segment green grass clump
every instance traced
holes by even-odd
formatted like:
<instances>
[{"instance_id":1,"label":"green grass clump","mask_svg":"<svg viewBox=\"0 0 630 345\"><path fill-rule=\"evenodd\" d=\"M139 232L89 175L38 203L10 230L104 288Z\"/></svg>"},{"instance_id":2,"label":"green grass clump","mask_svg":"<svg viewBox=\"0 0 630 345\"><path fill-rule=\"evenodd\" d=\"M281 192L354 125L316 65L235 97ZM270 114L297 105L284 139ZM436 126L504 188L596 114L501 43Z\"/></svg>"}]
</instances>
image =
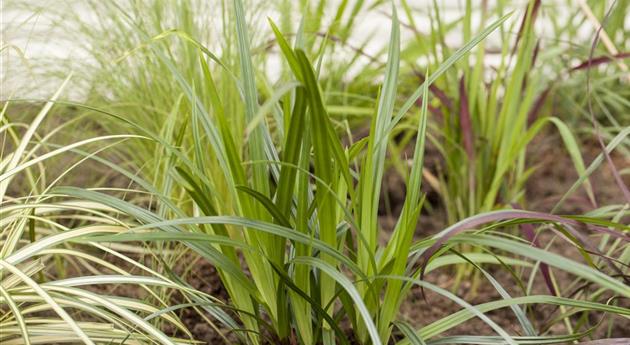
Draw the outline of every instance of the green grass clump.
<instances>
[{"instance_id":1,"label":"green grass clump","mask_svg":"<svg viewBox=\"0 0 630 345\"><path fill-rule=\"evenodd\" d=\"M381 82L368 85L378 90L375 101L361 101L349 107L369 113L369 135L343 141L338 133L355 129L332 113L341 107L326 96L348 93L335 74L322 71L329 40L316 38L324 14L306 17L293 36L284 35L291 22L267 22L283 66L279 81L272 83L264 76L261 53L253 46L243 1L236 0L222 7L226 37L234 40L218 55L201 41L188 3L158 1L114 9L116 36L123 40L117 67L129 74L110 73L104 91L88 99L98 106L72 104L102 125L106 133L128 130L130 135L106 135L64 145L53 145L51 137L34 135L53 104L68 105L55 95L20 135L17 121L3 117L11 102L6 102L2 113L4 144L0 164L0 212L3 216L0 259L2 313L0 324L10 330L0 335L2 342L21 344L58 342L182 344L195 341L178 317L181 309L193 309L229 341L247 344L401 344L458 343L490 344L565 343L598 336L599 325L628 321L630 311L619 302L630 297L627 278L630 255L626 205L610 205L576 217L512 209L511 202L520 202L527 170L524 164L526 146L546 121L557 125L580 176L567 195L584 185L591 194L586 178L603 162L603 154L587 167L567 126L557 118L543 117L531 124L526 120L535 102L537 77L530 75L535 44L532 25L536 1L531 1L522 22L521 38L513 53L502 45L504 61L497 74L505 77L481 89L485 39L498 29L507 43L505 25L513 14L502 10L484 15L486 27L473 35L470 22L472 3L466 5L464 45L452 52L443 44L443 57L422 70L424 81L408 92L401 79L401 27L394 6ZM435 142L445 156L445 166L439 182L451 218L446 229L420 238L416 232L426 196L422 191L426 140L440 136ZM39 184L53 158L63 154L81 158L63 171L62 177L84 163L103 165L129 182L126 187L60 186L61 177ZM409 143L415 137L408 164L397 166L404 179L405 200L390 232L379 224L381 192L391 155ZM469 267L500 296L476 305L424 278L433 271ZM418 325L400 315L401 307L414 287L447 299L462 308L429 324ZM192 289L182 271L195 270L184 261L193 254L213 264L229 299L222 301ZM443 124L431 119L437 96L434 86L445 82L459 92L457 108L443 107ZM95 293L83 286L133 284L147 296L133 299ZM452 335L453 329L473 318L481 320L493 333ZM364 5L358 1L346 21L335 22L334 31L342 43L348 37L354 16ZM490 313L505 308L514 316L516 332L502 327ZM149 27L173 10L183 30ZM108 148L114 143L122 149L116 160L86 149L98 144ZM553 253L552 242L561 242L582 258L578 259ZM553 313L540 322L532 305L554 306ZM145 21L136 21L130 10L155 9ZM630 132L626 128L608 146L612 152ZM25 175L19 188L9 194L9 185L19 174ZM64 277L66 263L77 267L73 277ZM117 258L121 266L102 258L103 252ZM395 138L403 129L408 137L401 144ZM567 332L559 335L549 331L557 325ZM509 279L499 279L498 270L508 271ZM540 238L554 238L542 247ZM474 53L478 63L467 64ZM41 265L53 261L57 267Z\"/></svg>"}]
</instances>

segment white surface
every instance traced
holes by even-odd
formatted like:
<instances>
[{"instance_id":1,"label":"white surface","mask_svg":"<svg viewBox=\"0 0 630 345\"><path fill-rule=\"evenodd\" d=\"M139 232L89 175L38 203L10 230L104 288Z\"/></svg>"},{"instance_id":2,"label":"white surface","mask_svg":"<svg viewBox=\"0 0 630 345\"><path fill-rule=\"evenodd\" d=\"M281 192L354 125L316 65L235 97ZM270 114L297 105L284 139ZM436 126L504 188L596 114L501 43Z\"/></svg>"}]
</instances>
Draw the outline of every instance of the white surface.
<instances>
[{"instance_id":1,"label":"white surface","mask_svg":"<svg viewBox=\"0 0 630 345\"><path fill-rule=\"evenodd\" d=\"M45 97L51 94L59 80L51 77L41 78L38 71L61 60L80 61L89 59L89 55L81 48L76 39L55 28L50 15L43 11L36 14L26 7L39 6L46 9L58 10L64 6L70 6L88 20L96 20L96 15L81 7L81 1L17 0L1 0L0 25L2 32L0 39L3 50L0 54L0 99L14 98ZM368 54L376 54L386 43L389 37L390 20L384 12L372 11L367 14L363 13L357 18L355 34L352 41L358 46L369 36L370 42L365 49ZM431 10L433 0L409 0L417 15L415 20L421 32L429 32L429 23L428 14ZM464 0L438 1L443 21L452 21L463 13ZM555 8L557 17L567 16L567 21L570 12L566 6L567 0L544 1L545 11ZM546 20L544 15L537 21L538 29L542 36L552 36L550 23ZM448 44L455 47L463 43L459 32L452 32L445 38ZM590 25L583 25L580 29L581 36L588 38L595 32ZM269 59L268 71L272 76L278 68L279 59ZM487 48L498 48L497 34L489 37ZM527 1L513 1L509 7L522 11ZM404 26L401 30L403 40L410 38L411 34ZM257 15L269 15L277 19L278 13L257 13ZM498 63L490 56L485 63L492 65ZM401 6L398 6L400 19L404 22ZM329 13L333 13L336 0L332 4ZM630 15L626 21L626 26L630 26ZM76 93L72 98L80 98L80 93ZM356 71L348 71L349 78ZM478 16L474 22L480 22ZM295 22L300 19L296 15ZM518 12L514 17L519 18Z\"/></svg>"}]
</instances>

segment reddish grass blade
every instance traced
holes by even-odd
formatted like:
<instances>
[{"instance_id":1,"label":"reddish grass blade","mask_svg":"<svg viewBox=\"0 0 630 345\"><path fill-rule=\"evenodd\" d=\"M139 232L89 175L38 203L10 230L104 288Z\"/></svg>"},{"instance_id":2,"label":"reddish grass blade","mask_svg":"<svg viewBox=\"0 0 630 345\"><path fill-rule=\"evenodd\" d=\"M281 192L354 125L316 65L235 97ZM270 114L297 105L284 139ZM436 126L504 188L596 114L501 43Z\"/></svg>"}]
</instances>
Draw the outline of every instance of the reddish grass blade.
<instances>
[{"instance_id":1,"label":"reddish grass blade","mask_svg":"<svg viewBox=\"0 0 630 345\"><path fill-rule=\"evenodd\" d=\"M615 55L609 56L604 56L594 57L583 62L576 66L572 67L569 71L570 72L581 70L588 69L595 67L599 65L606 64L616 60L630 58L630 52L624 52Z\"/></svg>"},{"instance_id":2,"label":"reddish grass blade","mask_svg":"<svg viewBox=\"0 0 630 345\"><path fill-rule=\"evenodd\" d=\"M556 296L558 295L556 290L552 282L551 278L549 265L545 263L541 263L540 266L542 276L549 291L551 295ZM543 249L542 248L536 236L534 227L530 224L521 224L520 226L526 239L531 242L533 246Z\"/></svg>"},{"instance_id":3,"label":"reddish grass blade","mask_svg":"<svg viewBox=\"0 0 630 345\"><path fill-rule=\"evenodd\" d=\"M562 224L567 231L591 251L594 247L588 244L588 239L582 234L575 230L578 228L585 228L592 231L609 234L614 237L630 242L630 235L614 231L598 226L591 224L583 223L576 220L555 215L538 212L519 210L504 210L485 213L465 219L451 226L442 232L442 236L438 238L434 244L421 254L420 258L421 266L421 272L420 277L423 278L426 267L431 257L438 251L440 247L452 237L465 231L474 229L481 225L493 222L511 220L525 219L536 220L544 222L557 223ZM618 269L614 264L614 268Z\"/></svg>"},{"instance_id":4,"label":"reddish grass blade","mask_svg":"<svg viewBox=\"0 0 630 345\"><path fill-rule=\"evenodd\" d=\"M549 94L551 90L551 86L549 86L540 94L533 105L528 114L528 126L530 125L537 120L541 110L546 101Z\"/></svg>"},{"instance_id":5,"label":"reddish grass blade","mask_svg":"<svg viewBox=\"0 0 630 345\"><path fill-rule=\"evenodd\" d=\"M429 86L429 91L440 100L440 102L446 106L449 109L453 110L453 103L452 101L447 95L444 91L439 88L433 83L432 82ZM426 78L426 76L421 72L414 70L414 74L419 78L420 83L424 83Z\"/></svg>"},{"instance_id":6,"label":"reddish grass blade","mask_svg":"<svg viewBox=\"0 0 630 345\"><path fill-rule=\"evenodd\" d=\"M460 101L460 124L463 140L464 148L470 162L474 162L474 155L475 157L473 142L473 133L467 93L466 91L464 77L460 79L459 87Z\"/></svg>"},{"instance_id":7,"label":"reddish grass blade","mask_svg":"<svg viewBox=\"0 0 630 345\"><path fill-rule=\"evenodd\" d=\"M519 43L522 37L529 15L530 4L528 3L526 6L527 11L523 17L518 31L516 40L513 47L512 54L513 55L515 54ZM535 21L541 4L541 0L535 0L531 8L531 16L530 27L534 22Z\"/></svg>"}]
</instances>

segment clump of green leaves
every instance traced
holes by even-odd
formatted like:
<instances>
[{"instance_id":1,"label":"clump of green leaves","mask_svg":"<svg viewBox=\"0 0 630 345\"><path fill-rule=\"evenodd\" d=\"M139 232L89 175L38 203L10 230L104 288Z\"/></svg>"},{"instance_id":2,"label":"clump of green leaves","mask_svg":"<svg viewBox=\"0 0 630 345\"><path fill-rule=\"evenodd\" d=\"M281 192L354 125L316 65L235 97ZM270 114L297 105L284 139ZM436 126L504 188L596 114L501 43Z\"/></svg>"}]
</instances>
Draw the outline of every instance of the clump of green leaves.
<instances>
[{"instance_id":1,"label":"clump of green leaves","mask_svg":"<svg viewBox=\"0 0 630 345\"><path fill-rule=\"evenodd\" d=\"M599 312L628 319L630 311L615 304L630 295L624 263L630 258L628 227L619 222L628 214L627 207L608 207L583 216L560 216L509 209L495 210L505 176L526 174L520 164L527 138L513 141L511 135L527 127L523 116L531 106L532 91L525 90L525 100L519 99L533 43L527 33L532 17L527 15L513 79L506 86L506 101L483 103L500 111L496 142L483 152L502 158L484 162L492 166L490 177L479 173L488 194L468 199L481 207L461 215L445 230L418 240L414 237L425 197L421 194L425 141L428 136L432 85L464 61L473 48L510 18L504 14L476 35L467 34L465 44L423 73L425 81L405 98L399 80L401 55L399 21L394 8L383 81L374 106L360 108L371 113L369 135L344 145L321 84L320 71L326 39L316 51L307 50L304 30L298 30L292 43L272 21L269 25L282 56L284 75L273 87L260 74L242 1L233 0L227 25L236 42L229 59L215 54L189 33L169 30L152 36L123 12L118 20L142 39L146 69L138 71L147 84L129 98L139 102L130 106L121 92L110 109L86 108L139 134L132 136L92 138L85 144L110 139L140 139L149 142L147 151L137 150L135 162L149 162L146 172L129 171L126 167L78 150L82 144L66 146L33 159L24 156L32 130L2 164L0 187L5 189L11 176L61 152L72 151L101 164L129 179L134 187L117 190L58 187L53 182L35 197L3 202L1 212L11 215L3 230L2 273L9 272L13 283L2 297L12 311L1 318L10 328L9 341L28 344L30 336L57 329L58 322L46 322L28 330L32 321L23 317L27 304L15 297L26 291L40 310L55 310L73 338L53 338L57 341L172 344L185 341L165 335L157 317L186 332L175 316L176 309L193 308L243 343L329 344L353 342L363 344L489 343L516 344L525 342L556 343L579 340L595 332L589 318ZM407 190L401 212L386 242L379 241L384 231L378 222L381 189L387 164L387 150L403 122L416 137L411 163L401 169ZM422 278L442 267L463 266L473 267L499 294L499 299L475 305ZM190 250L214 265L230 298L229 305L191 289L164 258L171 255L178 259ZM117 273L65 279L43 278L40 284L29 278L39 271L15 266L42 253L96 262ZM397 313L414 285L455 302L463 309L427 325L412 325ZM95 296L77 287L95 281L110 284L132 283L178 291L187 299L181 304L149 287L148 292L162 310L143 302L112 296ZM584 257L586 265L540 247L535 235L553 231L560 234ZM496 335L443 336L446 332L474 317L484 321ZM522 332L511 334L486 314L501 308L509 308ZM87 252L94 248L114 255L141 269L143 275L133 275ZM523 295L514 297L486 268L490 264L507 270ZM161 269L150 269L122 253L131 248L123 243L143 244L141 248ZM97 325L75 320L62 308L79 306L106 321ZM554 315L540 326L528 305L543 304L558 306ZM38 229L50 226L56 230L48 236L34 236L33 243L23 245L27 228ZM540 271L551 295L534 293L534 281ZM469 104L461 108L485 118L483 125L495 125L490 115ZM468 96L476 84L472 82L466 100L479 103L498 97L498 90L482 97ZM444 126L451 150L456 153L460 135ZM68 211L80 225L72 228L54 219ZM557 283L553 272L562 271L574 278L568 287ZM181 40L175 45L185 50L185 63L172 45L164 44L166 37ZM135 76L117 75L113 85L138 82ZM136 110L157 108L159 119L147 119ZM561 323L568 334L552 336L547 329ZM148 81L165 82L166 91L153 92ZM577 189L591 170L592 164L575 184ZM441 183L453 184L461 169ZM327 90L335 88L334 79L327 79ZM590 244L593 236L600 239L598 247ZM477 64L468 74L481 73ZM513 235L519 228L525 239ZM138 51L125 52L127 58Z\"/></svg>"},{"instance_id":2,"label":"clump of green leaves","mask_svg":"<svg viewBox=\"0 0 630 345\"><path fill-rule=\"evenodd\" d=\"M197 43L203 80L192 85L165 54L156 54L181 87L181 102L188 102L185 125L171 127L169 135L146 134L158 142L168 158L166 186L177 185L186 196L174 201L168 193L134 175L133 180L154 194L159 205L156 213L100 192L61 187L57 192L105 205L129 216L130 230L125 234L91 237L96 242L145 241L180 241L216 266L242 325L223 323L239 334L242 342L259 343L267 341L308 344L348 343L348 334L338 326L342 320L347 320L358 343L384 344L401 335L405 342L421 344L475 315L488 324L500 338L482 337L475 341L495 340L515 345L519 341L484 314L500 306L511 307L528 337L553 342L561 339L538 333L519 304L542 303L585 307L624 315L622 308L556 296L529 296L512 298L479 263L509 263L531 267L535 261L564 270L619 296L630 295L627 285L596 269L534 247L496 231L513 224L539 222L567 229L577 226L573 219L519 211L496 211L468 217L436 235L414 243L414 236L423 201L421 190L424 146L428 120L429 86L509 17L504 15L447 58L401 106L397 107L400 44L398 19L394 10L384 79L367 137L349 146L342 145L325 103L315 70L298 37L293 45L270 23L290 74L261 106L242 1L234 1L235 29L238 37L239 67L233 71ZM421 109L412 112L418 134L409 170L405 173L407 190L403 209L386 245L379 242L380 227L377 221L380 189L386 165L386 150L392 132L419 99L423 100ZM452 293L420 279L421 274L442 266L472 263L500 293L503 299L474 307ZM465 309L417 331L398 317L398 310L412 287L417 285L451 299ZM218 90L211 64L233 76L243 102L239 111L230 111ZM487 252L447 252L462 243L485 248ZM248 124L245 132L236 132L228 124L235 119ZM599 220L582 217L592 232L600 231ZM515 252L528 260L519 262L499 252ZM611 229L618 241L625 248L626 236ZM196 90L202 87L209 97L199 97ZM580 334L571 334L561 340L580 338ZM606 223L623 231L626 227L613 223ZM576 241L578 249L587 244ZM186 146L184 137L193 141Z\"/></svg>"}]
</instances>

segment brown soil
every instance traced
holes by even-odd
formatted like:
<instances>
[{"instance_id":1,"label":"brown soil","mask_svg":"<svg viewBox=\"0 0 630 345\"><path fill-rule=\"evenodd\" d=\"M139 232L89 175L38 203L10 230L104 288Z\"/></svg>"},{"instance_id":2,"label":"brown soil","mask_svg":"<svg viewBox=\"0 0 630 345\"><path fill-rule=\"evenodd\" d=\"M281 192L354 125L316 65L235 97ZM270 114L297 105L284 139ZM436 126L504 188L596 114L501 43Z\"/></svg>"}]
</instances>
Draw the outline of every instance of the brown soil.
<instances>
[{"instance_id":1,"label":"brown soil","mask_svg":"<svg viewBox=\"0 0 630 345\"><path fill-rule=\"evenodd\" d=\"M539 166L531 177L527 186L527 197L529 209L541 211L550 211L553 207L578 178L573 163L565 150L561 140L557 135L547 135L541 138L539 136L533 144L529 155L530 163ZM605 160L600 167L592 174L590 180L598 205L622 204L626 202L619 186L615 180L610 166ZM566 201L560 211L566 214L586 212L594 208L588 199L585 189L581 188ZM582 151L584 161L586 168L602 151L595 139L591 139L583 144ZM630 158L613 150L610 156L617 171L630 167ZM625 186L630 186L630 175L623 175L622 179Z\"/></svg>"}]
</instances>

